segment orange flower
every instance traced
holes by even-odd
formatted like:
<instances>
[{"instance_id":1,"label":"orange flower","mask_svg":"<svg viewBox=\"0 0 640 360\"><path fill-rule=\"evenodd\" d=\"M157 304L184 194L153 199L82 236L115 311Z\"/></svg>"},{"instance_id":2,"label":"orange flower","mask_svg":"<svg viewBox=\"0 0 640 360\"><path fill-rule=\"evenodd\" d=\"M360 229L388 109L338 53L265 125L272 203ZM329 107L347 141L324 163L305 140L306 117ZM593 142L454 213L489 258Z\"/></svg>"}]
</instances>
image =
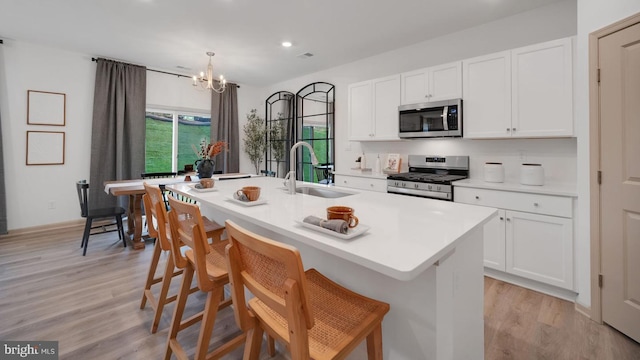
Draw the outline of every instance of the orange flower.
<instances>
[{"instance_id":1,"label":"orange flower","mask_svg":"<svg viewBox=\"0 0 640 360\"><path fill-rule=\"evenodd\" d=\"M214 157L223 151L228 151L228 143L224 141L219 141L213 144L208 144L207 151L208 156L210 159Z\"/></svg>"}]
</instances>

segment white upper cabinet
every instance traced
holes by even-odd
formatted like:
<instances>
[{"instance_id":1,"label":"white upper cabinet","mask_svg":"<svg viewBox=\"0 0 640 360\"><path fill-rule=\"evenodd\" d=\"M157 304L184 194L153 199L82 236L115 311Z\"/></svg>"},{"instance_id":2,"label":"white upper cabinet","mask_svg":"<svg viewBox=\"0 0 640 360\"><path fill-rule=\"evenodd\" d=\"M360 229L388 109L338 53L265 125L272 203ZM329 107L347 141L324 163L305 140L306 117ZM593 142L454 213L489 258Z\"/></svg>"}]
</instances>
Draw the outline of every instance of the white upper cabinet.
<instances>
[{"instance_id":1,"label":"white upper cabinet","mask_svg":"<svg viewBox=\"0 0 640 360\"><path fill-rule=\"evenodd\" d=\"M400 75L386 77L348 85L348 94L349 132L349 140L356 141L372 141L399 140L398 133L398 107L400 104Z\"/></svg>"},{"instance_id":2,"label":"white upper cabinet","mask_svg":"<svg viewBox=\"0 0 640 360\"><path fill-rule=\"evenodd\" d=\"M572 46L570 38L559 40L512 50L512 135L523 137L548 137L573 136L572 55Z\"/></svg>"},{"instance_id":3,"label":"white upper cabinet","mask_svg":"<svg viewBox=\"0 0 640 360\"><path fill-rule=\"evenodd\" d=\"M372 114L373 110L372 87L372 81L364 81L366 82L355 83L348 86L348 108L349 130L349 140L360 140L369 139L369 138L373 131Z\"/></svg>"},{"instance_id":4,"label":"white upper cabinet","mask_svg":"<svg viewBox=\"0 0 640 360\"><path fill-rule=\"evenodd\" d=\"M509 52L502 52L466 60L463 61L463 136L470 138L490 138L507 137L511 135L511 65Z\"/></svg>"},{"instance_id":5,"label":"white upper cabinet","mask_svg":"<svg viewBox=\"0 0 640 360\"><path fill-rule=\"evenodd\" d=\"M568 137L573 135L573 94L572 45L571 38L566 38L463 61L464 136L468 138L555 137Z\"/></svg>"},{"instance_id":6,"label":"white upper cabinet","mask_svg":"<svg viewBox=\"0 0 640 360\"><path fill-rule=\"evenodd\" d=\"M401 104L403 105L445 100L453 99L462 97L462 61L450 63L441 65L404 73L401 74Z\"/></svg>"}]
</instances>

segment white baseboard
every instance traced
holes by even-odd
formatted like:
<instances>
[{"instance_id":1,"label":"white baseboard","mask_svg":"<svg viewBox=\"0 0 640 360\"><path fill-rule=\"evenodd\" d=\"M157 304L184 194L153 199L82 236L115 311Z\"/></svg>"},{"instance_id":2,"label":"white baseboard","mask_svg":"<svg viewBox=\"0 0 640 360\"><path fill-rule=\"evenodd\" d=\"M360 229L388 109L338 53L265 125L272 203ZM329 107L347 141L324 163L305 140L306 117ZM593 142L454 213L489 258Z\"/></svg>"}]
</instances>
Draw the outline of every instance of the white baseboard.
<instances>
[{"instance_id":1,"label":"white baseboard","mask_svg":"<svg viewBox=\"0 0 640 360\"><path fill-rule=\"evenodd\" d=\"M576 303L577 293L573 291L542 283L537 281L524 278L519 276L484 267L484 272L485 276L513 284L549 295L572 302Z\"/></svg>"}]
</instances>

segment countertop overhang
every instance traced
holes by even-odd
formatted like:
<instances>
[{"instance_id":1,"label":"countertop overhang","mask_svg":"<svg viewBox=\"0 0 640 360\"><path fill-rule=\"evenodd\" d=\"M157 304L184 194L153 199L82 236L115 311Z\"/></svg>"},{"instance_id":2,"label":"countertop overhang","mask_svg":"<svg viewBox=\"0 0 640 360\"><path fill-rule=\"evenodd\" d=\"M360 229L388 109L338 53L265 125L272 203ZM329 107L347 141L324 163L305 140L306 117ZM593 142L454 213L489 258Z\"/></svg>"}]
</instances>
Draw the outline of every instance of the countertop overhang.
<instances>
[{"instance_id":1,"label":"countertop overhang","mask_svg":"<svg viewBox=\"0 0 640 360\"><path fill-rule=\"evenodd\" d=\"M200 202L202 207L209 207L218 212L230 214L276 233L360 265L395 279L405 281L411 280L455 249L457 242L477 227L483 225L498 213L496 209L417 197L340 188L332 188L352 195L331 199L301 194L290 195L284 187L282 179L267 177L254 177L247 179L217 181L214 187L217 191L197 192L187 183L167 185L167 188L188 196ZM361 224L370 226L369 231L360 236L347 240L325 234L303 227L299 222L307 215L326 216L326 208L333 205L342 205L354 208ZM253 185L261 187L261 199L267 199L267 204L250 207L238 204L231 199L234 192L244 186ZM324 186L298 182L297 186Z\"/></svg>"}]
</instances>

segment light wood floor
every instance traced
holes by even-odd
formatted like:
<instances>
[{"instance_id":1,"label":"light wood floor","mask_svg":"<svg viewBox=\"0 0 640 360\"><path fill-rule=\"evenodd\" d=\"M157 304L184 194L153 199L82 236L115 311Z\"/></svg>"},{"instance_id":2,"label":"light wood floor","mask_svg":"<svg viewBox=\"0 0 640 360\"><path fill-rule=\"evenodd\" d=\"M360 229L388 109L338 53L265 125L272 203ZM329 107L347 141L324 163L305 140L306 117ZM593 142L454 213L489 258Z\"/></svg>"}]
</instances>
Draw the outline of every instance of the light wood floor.
<instances>
[{"instance_id":1,"label":"light wood floor","mask_svg":"<svg viewBox=\"0 0 640 360\"><path fill-rule=\"evenodd\" d=\"M134 251L129 247L125 249L114 233L91 236L87 256L83 258L80 247L81 228L34 234L0 236L0 340L59 340L60 359L159 359L163 357L172 304L167 307L158 332L152 335L149 331L153 311L149 305L143 310L138 309L152 250L152 243L148 242L146 250ZM640 345L605 325L598 325L575 311L571 303L485 277L485 359L640 359ZM211 348L238 333L231 309L227 307L218 317ZM198 325L182 332L179 339L193 356ZM194 313L200 310L205 298L203 294L195 293L188 300L188 312ZM240 359L242 354L240 349L224 359ZM288 359L287 354L278 354L274 360ZM174 290L180 281L174 280ZM269 359L264 351L262 359Z\"/></svg>"}]
</instances>

